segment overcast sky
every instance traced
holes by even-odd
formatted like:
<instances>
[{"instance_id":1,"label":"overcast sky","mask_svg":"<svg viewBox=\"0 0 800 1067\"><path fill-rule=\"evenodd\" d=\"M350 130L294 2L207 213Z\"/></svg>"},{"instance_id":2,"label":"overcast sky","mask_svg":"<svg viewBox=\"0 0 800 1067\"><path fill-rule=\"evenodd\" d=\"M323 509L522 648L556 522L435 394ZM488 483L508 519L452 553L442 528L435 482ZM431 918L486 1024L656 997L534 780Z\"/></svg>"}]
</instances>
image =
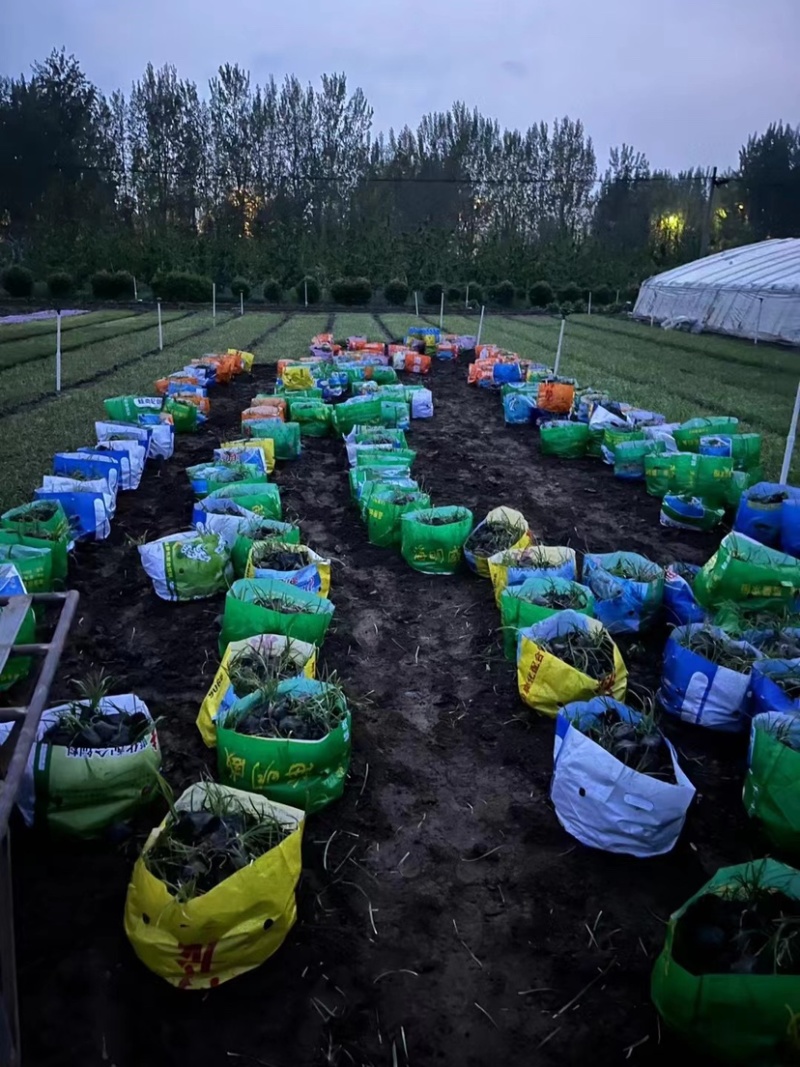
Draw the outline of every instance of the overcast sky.
<instances>
[{"instance_id":1,"label":"overcast sky","mask_svg":"<svg viewBox=\"0 0 800 1067\"><path fill-rule=\"evenodd\" d=\"M360 85L374 109L376 130L415 124L425 111L445 109L458 98L510 128L565 115L582 119L595 144L601 170L610 146L625 141L645 152L654 167L736 166L740 143L774 119L800 123L800 0L435 0L125 0L0 0L0 74L20 74L56 46L75 53L89 77L107 93L118 86L127 90L149 60L157 67L168 62L203 88L222 62L239 62L258 80L293 72L303 81L317 82L320 72L345 71L351 86Z\"/></svg>"}]
</instances>

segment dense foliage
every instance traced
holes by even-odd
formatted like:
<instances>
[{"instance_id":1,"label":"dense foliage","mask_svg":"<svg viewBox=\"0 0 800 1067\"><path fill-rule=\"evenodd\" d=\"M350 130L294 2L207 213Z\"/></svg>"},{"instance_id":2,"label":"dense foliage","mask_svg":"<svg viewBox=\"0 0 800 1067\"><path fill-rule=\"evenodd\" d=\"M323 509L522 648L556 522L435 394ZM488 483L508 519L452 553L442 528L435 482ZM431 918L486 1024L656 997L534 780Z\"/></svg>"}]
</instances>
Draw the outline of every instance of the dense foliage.
<instances>
[{"instance_id":1,"label":"dense foliage","mask_svg":"<svg viewBox=\"0 0 800 1067\"><path fill-rule=\"evenodd\" d=\"M710 186L707 173L690 169L677 174L654 170L641 153L626 145L612 150L607 170L599 174L593 143L580 122L567 118L512 132L458 102L448 112L424 115L417 127L375 134L371 108L361 89L350 90L343 75L323 75L317 89L292 77L257 85L240 66L224 64L206 89L180 77L175 67L148 68L129 90L104 97L71 56L55 51L27 77L0 79L0 265L25 262L39 278L64 268L81 284L112 264L143 280L178 272L229 289L234 278L274 277L284 292L297 291L307 273L330 291L333 278L369 278L377 289L400 276L428 302L435 279L460 292L470 277L486 289L507 280L540 307L544 298L534 286L543 278L559 292L574 281L582 301L595 285L624 290L648 275L699 255ZM777 123L742 147L737 175L722 175L714 194L710 242L711 251L770 236L800 236L800 131Z\"/></svg>"}]
</instances>

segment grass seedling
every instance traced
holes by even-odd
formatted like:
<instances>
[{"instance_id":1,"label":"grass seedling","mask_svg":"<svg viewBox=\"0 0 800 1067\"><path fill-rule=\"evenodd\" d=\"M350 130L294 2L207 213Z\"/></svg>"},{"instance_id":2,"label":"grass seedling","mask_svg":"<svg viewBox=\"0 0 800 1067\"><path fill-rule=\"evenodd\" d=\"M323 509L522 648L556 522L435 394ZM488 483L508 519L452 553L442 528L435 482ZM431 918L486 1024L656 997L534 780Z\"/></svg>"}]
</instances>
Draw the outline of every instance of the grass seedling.
<instances>
[{"instance_id":1,"label":"grass seedling","mask_svg":"<svg viewBox=\"0 0 800 1067\"><path fill-rule=\"evenodd\" d=\"M166 824L152 848L143 854L143 860L149 871L166 885L179 902L186 902L203 894L279 845L293 831L293 826L283 823L272 814L265 814L254 801L232 796L220 787L208 782L200 810L189 811L172 808Z\"/></svg>"}]
</instances>

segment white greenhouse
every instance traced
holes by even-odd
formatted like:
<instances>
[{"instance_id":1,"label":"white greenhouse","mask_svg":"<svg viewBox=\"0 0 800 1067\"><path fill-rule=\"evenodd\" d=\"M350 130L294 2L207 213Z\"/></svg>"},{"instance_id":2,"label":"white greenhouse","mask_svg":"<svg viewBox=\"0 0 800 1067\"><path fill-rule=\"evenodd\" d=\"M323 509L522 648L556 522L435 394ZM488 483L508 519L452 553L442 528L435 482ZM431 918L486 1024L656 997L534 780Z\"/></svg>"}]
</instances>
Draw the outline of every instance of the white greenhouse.
<instances>
[{"instance_id":1,"label":"white greenhouse","mask_svg":"<svg viewBox=\"0 0 800 1067\"><path fill-rule=\"evenodd\" d=\"M794 344L800 344L800 239L772 239L718 253L649 278L642 285L633 312L635 318L702 331L706 330L751 339Z\"/></svg>"}]
</instances>

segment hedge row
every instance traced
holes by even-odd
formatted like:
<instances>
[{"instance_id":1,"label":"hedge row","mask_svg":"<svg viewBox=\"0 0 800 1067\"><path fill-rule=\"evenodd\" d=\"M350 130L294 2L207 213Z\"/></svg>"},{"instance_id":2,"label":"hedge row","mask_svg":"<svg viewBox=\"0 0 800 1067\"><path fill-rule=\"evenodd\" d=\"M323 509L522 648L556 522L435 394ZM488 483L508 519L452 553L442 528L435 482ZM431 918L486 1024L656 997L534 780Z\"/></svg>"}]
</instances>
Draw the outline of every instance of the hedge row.
<instances>
[{"instance_id":1,"label":"hedge row","mask_svg":"<svg viewBox=\"0 0 800 1067\"><path fill-rule=\"evenodd\" d=\"M489 303L502 307L511 307L517 301L526 305L546 309L571 310L587 301L589 291L573 282L556 289L544 280L536 282L528 289L515 287L509 279L485 288L475 281L461 286L434 281L420 291L425 305L440 305L443 293L447 304L458 304L468 298L471 304ZM209 303L212 298L212 283L210 278L188 272L157 272L151 280L151 288L157 297L170 301ZM262 284L263 300L277 304L290 297L301 303L317 304L323 295L319 280L309 274L288 292L274 277L266 280ZM131 299L134 295L133 275L125 271L105 271L96 272L90 279L93 296L100 299ZM366 277L339 278L330 284L329 293L333 302L349 306L367 305L373 294L373 285ZM0 275L3 287L13 297L29 298L33 295L34 277L31 271L21 266L11 266ZM386 303L400 307L406 304L410 295L410 286L403 280L395 277L382 288ZM65 298L75 290L74 279L65 272L57 272L47 277L48 291L53 298ZM591 289L592 304L597 310L615 304L615 292L606 284ZM229 286L234 297L241 293L247 300L253 291L250 282L245 277L235 277ZM639 287L632 287L620 292L621 300L635 300Z\"/></svg>"}]
</instances>

